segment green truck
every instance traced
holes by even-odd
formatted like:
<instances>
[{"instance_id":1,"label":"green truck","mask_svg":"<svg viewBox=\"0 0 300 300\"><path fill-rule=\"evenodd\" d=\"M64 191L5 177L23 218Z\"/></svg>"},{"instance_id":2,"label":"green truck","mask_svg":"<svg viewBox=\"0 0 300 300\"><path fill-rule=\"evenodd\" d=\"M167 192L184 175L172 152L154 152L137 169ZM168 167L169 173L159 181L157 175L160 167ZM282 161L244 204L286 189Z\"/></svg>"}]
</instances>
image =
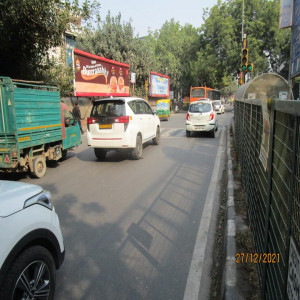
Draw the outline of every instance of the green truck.
<instances>
[{"instance_id":1,"label":"green truck","mask_svg":"<svg viewBox=\"0 0 300 300\"><path fill-rule=\"evenodd\" d=\"M0 77L0 172L24 172L29 171L35 177L39 178L44 176L46 171L46 161L57 161L65 158L68 150L82 143L79 125L74 120L72 113L68 110L66 105L60 101L60 94L58 88L45 85L17 81L13 80L8 77Z\"/></svg>"}]
</instances>

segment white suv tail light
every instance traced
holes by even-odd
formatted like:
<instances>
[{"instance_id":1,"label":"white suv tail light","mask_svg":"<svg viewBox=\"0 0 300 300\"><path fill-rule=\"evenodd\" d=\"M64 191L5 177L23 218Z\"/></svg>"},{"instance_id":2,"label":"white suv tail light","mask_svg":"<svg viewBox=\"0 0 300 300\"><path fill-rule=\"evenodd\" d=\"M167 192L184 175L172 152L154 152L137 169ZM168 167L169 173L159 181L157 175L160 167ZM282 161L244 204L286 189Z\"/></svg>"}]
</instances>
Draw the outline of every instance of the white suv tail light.
<instances>
[{"instance_id":1,"label":"white suv tail light","mask_svg":"<svg viewBox=\"0 0 300 300\"><path fill-rule=\"evenodd\" d=\"M114 122L117 123L129 123L129 120L132 118L128 116L122 116L120 117L114 118Z\"/></svg>"},{"instance_id":2,"label":"white suv tail light","mask_svg":"<svg viewBox=\"0 0 300 300\"><path fill-rule=\"evenodd\" d=\"M97 119L96 118L88 117L87 120L87 124L93 124L97 123Z\"/></svg>"}]
</instances>

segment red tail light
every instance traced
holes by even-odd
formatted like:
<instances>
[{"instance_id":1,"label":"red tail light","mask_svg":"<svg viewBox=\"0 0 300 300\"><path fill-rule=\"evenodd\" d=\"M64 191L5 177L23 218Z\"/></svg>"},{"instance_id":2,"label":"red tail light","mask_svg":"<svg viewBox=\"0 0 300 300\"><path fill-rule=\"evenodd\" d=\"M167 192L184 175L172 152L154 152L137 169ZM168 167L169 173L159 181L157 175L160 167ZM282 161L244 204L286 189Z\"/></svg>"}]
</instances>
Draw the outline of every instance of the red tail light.
<instances>
[{"instance_id":1,"label":"red tail light","mask_svg":"<svg viewBox=\"0 0 300 300\"><path fill-rule=\"evenodd\" d=\"M117 123L129 123L130 117L128 116L121 116L123 117L114 118L114 122Z\"/></svg>"},{"instance_id":2,"label":"red tail light","mask_svg":"<svg viewBox=\"0 0 300 300\"><path fill-rule=\"evenodd\" d=\"M214 113L211 113L210 116L210 120L213 120L214 117Z\"/></svg>"},{"instance_id":3,"label":"red tail light","mask_svg":"<svg viewBox=\"0 0 300 300\"><path fill-rule=\"evenodd\" d=\"M93 124L97 123L97 119L96 118L88 117L87 120L87 124Z\"/></svg>"},{"instance_id":4,"label":"red tail light","mask_svg":"<svg viewBox=\"0 0 300 300\"><path fill-rule=\"evenodd\" d=\"M186 120L189 120L189 115L190 117L189 113L187 113L186 118Z\"/></svg>"}]
</instances>

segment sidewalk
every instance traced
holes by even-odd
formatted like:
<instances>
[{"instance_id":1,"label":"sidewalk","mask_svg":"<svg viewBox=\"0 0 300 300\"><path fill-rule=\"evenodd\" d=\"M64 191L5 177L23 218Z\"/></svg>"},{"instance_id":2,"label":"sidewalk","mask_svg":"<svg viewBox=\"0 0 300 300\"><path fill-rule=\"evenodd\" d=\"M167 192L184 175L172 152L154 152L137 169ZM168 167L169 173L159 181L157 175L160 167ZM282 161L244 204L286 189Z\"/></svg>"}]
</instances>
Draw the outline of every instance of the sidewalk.
<instances>
[{"instance_id":1,"label":"sidewalk","mask_svg":"<svg viewBox=\"0 0 300 300\"><path fill-rule=\"evenodd\" d=\"M224 242L225 242L225 264L223 276L224 280L224 299L228 300L235 299L253 299L257 300L261 299L257 267L255 264L247 263L242 263L239 259L240 254L254 253L255 251L253 247L251 230L249 226L249 221L247 215L247 209L244 191L242 185L239 164L235 148L234 135L234 124L232 119L231 125L228 131L227 148L227 199L225 215L226 226Z\"/></svg>"}]
</instances>

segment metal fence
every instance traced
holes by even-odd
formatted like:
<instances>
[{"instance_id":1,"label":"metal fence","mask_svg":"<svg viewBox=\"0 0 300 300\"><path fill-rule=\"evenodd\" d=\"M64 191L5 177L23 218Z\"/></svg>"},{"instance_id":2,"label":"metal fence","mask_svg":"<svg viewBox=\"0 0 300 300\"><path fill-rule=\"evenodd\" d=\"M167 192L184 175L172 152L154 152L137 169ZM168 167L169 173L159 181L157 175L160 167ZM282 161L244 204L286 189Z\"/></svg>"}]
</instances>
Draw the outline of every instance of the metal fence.
<instances>
[{"instance_id":1,"label":"metal fence","mask_svg":"<svg viewBox=\"0 0 300 300\"><path fill-rule=\"evenodd\" d=\"M262 159L262 146L265 141L265 127L261 100L236 100L234 106L235 139L242 175L242 182L245 190L248 215L253 236L253 241L255 249L259 276L263 299L300 299L299 290L300 267L299 256L300 234L300 139L299 135L300 129L300 101L272 100L269 107L270 119L268 150L265 157L265 165Z\"/></svg>"}]
</instances>

